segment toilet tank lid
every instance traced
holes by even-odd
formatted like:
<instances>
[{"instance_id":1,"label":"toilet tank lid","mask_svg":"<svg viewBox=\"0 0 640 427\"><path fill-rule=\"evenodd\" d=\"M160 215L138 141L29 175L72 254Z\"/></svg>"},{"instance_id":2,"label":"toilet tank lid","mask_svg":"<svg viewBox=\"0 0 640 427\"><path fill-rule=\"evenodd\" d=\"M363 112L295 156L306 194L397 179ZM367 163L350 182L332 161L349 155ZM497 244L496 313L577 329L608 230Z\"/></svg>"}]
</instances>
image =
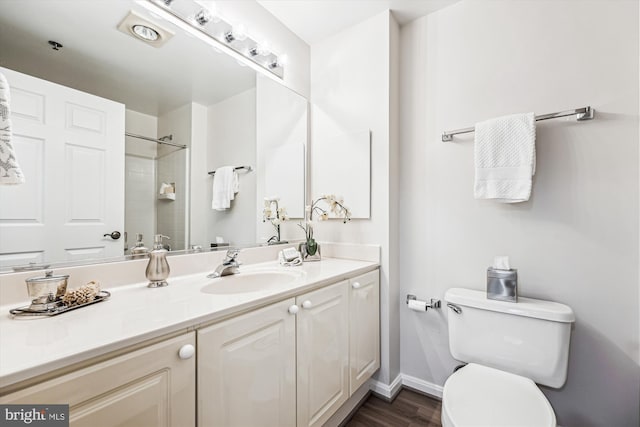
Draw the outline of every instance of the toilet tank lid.
<instances>
[{"instance_id":1,"label":"toilet tank lid","mask_svg":"<svg viewBox=\"0 0 640 427\"><path fill-rule=\"evenodd\" d=\"M450 303L462 306L472 307L485 310L500 312L513 315L529 317L552 321L570 323L575 321L575 316L572 310L569 306L556 302L522 297L518 297L518 302L516 303L487 299L486 292L482 291L460 288L451 288L445 294L445 300Z\"/></svg>"}]
</instances>

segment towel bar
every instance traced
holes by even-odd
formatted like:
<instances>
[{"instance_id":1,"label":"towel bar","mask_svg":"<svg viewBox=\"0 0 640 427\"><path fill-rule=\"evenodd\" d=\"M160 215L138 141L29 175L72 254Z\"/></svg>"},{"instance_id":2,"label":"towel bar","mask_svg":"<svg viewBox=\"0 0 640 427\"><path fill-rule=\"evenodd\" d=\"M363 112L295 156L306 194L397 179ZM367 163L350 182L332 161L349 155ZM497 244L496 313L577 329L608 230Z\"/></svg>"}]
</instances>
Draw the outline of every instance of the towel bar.
<instances>
[{"instance_id":1,"label":"towel bar","mask_svg":"<svg viewBox=\"0 0 640 427\"><path fill-rule=\"evenodd\" d=\"M253 171L253 170L252 166L237 166L239 167L234 167L234 171L236 171L245 170L247 173ZM216 171L215 170L213 171L209 171L208 174L210 175L214 175Z\"/></svg>"},{"instance_id":2,"label":"towel bar","mask_svg":"<svg viewBox=\"0 0 640 427\"><path fill-rule=\"evenodd\" d=\"M595 110L589 106L585 107L579 108L573 110L569 110L535 116L535 120L539 121L575 115L577 121L584 121L593 119L594 117ZM461 134L470 133L475 131L475 126L446 132L442 134L442 142L448 142L453 140L453 136Z\"/></svg>"}]
</instances>

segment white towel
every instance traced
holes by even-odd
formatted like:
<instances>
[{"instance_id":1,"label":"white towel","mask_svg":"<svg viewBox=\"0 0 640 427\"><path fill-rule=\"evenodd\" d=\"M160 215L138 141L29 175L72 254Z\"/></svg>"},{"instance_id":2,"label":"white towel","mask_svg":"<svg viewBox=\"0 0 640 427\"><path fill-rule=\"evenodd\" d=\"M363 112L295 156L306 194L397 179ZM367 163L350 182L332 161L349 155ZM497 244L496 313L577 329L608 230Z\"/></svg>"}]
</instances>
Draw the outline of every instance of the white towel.
<instances>
[{"instance_id":1,"label":"white towel","mask_svg":"<svg viewBox=\"0 0 640 427\"><path fill-rule=\"evenodd\" d=\"M25 178L17 161L12 142L11 116L10 105L10 87L4 75L0 72L0 184L20 184L25 182Z\"/></svg>"},{"instance_id":2,"label":"white towel","mask_svg":"<svg viewBox=\"0 0 640 427\"><path fill-rule=\"evenodd\" d=\"M501 117L477 123L475 127L475 143L474 147L475 161L475 182L474 195L476 199L495 199L500 202L507 203L523 202L529 200L532 187L532 177L535 173L535 113L526 113Z\"/></svg>"},{"instance_id":3,"label":"white towel","mask_svg":"<svg viewBox=\"0 0 640 427\"><path fill-rule=\"evenodd\" d=\"M217 169L214 175L213 184L212 205L212 209L220 211L228 209L231 207L231 200L234 200L236 194L239 190L239 184L237 172L236 173L233 166L224 166Z\"/></svg>"}]
</instances>

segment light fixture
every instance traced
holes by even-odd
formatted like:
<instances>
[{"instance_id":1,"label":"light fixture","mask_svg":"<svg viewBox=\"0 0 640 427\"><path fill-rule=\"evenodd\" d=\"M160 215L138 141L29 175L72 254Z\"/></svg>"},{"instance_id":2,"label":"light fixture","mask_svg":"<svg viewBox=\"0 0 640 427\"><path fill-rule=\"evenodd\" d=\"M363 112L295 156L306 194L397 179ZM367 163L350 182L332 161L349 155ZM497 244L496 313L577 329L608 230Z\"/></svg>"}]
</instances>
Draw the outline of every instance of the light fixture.
<instances>
[{"instance_id":1,"label":"light fixture","mask_svg":"<svg viewBox=\"0 0 640 427\"><path fill-rule=\"evenodd\" d=\"M135 35L144 40L149 41L154 41L158 40L160 36L158 32L154 29L145 25L137 24L132 26L132 30Z\"/></svg>"},{"instance_id":2,"label":"light fixture","mask_svg":"<svg viewBox=\"0 0 640 427\"><path fill-rule=\"evenodd\" d=\"M146 18L132 10L131 10L120 23L117 28L120 31L137 39L157 48L165 44L174 34L174 33L147 18Z\"/></svg>"},{"instance_id":3,"label":"light fixture","mask_svg":"<svg viewBox=\"0 0 640 427\"><path fill-rule=\"evenodd\" d=\"M206 9L202 9L196 14L194 18L197 23L202 26L206 25L211 19L211 15Z\"/></svg>"},{"instance_id":4,"label":"light fixture","mask_svg":"<svg viewBox=\"0 0 640 427\"><path fill-rule=\"evenodd\" d=\"M184 30L186 34L201 39L216 49L227 53L243 64L248 65L257 70L265 70L276 77L283 78L284 72L284 61L275 54L264 39L259 42L248 34L245 26L240 23L232 25L220 17L212 3L202 0L182 0L178 2L170 0L146 0L139 3L151 12L159 15L169 22Z\"/></svg>"}]
</instances>

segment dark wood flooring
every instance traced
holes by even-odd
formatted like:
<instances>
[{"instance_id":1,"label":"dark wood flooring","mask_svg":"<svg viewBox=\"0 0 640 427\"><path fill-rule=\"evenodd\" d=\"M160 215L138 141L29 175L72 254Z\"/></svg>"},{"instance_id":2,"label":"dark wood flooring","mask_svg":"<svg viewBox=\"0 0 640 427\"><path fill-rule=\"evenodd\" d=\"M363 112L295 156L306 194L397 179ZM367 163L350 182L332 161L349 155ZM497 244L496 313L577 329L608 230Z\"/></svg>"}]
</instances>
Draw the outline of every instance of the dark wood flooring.
<instances>
[{"instance_id":1,"label":"dark wood flooring","mask_svg":"<svg viewBox=\"0 0 640 427\"><path fill-rule=\"evenodd\" d=\"M441 407L441 401L404 388L400 392L394 401L389 403L371 394L365 402L345 425L347 427L441 427L440 415Z\"/></svg>"}]
</instances>

